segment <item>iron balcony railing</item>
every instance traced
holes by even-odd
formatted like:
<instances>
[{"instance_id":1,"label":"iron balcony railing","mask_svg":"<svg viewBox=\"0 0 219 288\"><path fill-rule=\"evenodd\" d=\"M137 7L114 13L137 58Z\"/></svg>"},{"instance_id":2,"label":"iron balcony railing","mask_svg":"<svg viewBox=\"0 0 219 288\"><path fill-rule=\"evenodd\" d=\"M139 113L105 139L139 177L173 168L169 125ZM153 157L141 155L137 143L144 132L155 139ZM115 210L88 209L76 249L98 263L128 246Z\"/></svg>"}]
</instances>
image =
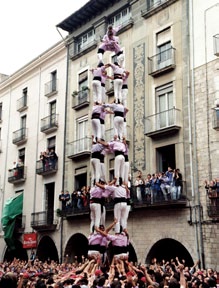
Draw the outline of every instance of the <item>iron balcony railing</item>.
<instances>
[{"instance_id":1,"label":"iron balcony railing","mask_svg":"<svg viewBox=\"0 0 219 288\"><path fill-rule=\"evenodd\" d=\"M180 128L181 126L181 112L180 110L173 107L173 108L168 110L157 113L146 117L145 121L145 133L146 135L153 132L158 131L162 131L160 130L175 128L175 127Z\"/></svg>"},{"instance_id":2,"label":"iron balcony railing","mask_svg":"<svg viewBox=\"0 0 219 288\"><path fill-rule=\"evenodd\" d=\"M21 112L25 110L27 107L27 95L24 96L17 100L17 111Z\"/></svg>"},{"instance_id":3,"label":"iron balcony railing","mask_svg":"<svg viewBox=\"0 0 219 288\"><path fill-rule=\"evenodd\" d=\"M21 144L25 142L26 142L27 138L27 128L22 128L13 132L13 138L12 140L13 144Z\"/></svg>"},{"instance_id":4,"label":"iron balcony railing","mask_svg":"<svg viewBox=\"0 0 219 288\"><path fill-rule=\"evenodd\" d=\"M53 174L57 172L58 168L58 160L50 161L46 161L38 160L36 163L36 174L40 175L44 175Z\"/></svg>"},{"instance_id":5,"label":"iron balcony railing","mask_svg":"<svg viewBox=\"0 0 219 288\"><path fill-rule=\"evenodd\" d=\"M21 167L13 168L8 170L9 173L8 178L8 182L11 183L20 183L25 181L26 179L26 175L27 167L25 166L19 166Z\"/></svg>"},{"instance_id":6,"label":"iron balcony railing","mask_svg":"<svg viewBox=\"0 0 219 288\"><path fill-rule=\"evenodd\" d=\"M107 139L103 139L108 142L113 140L114 139L115 131L114 133L114 128L109 128L111 129L106 129L105 134L105 138ZM126 127L126 133L124 130L124 135L123 135L126 139L127 142L130 142L131 140L132 135L131 130L131 128L128 124Z\"/></svg>"},{"instance_id":7,"label":"iron balcony railing","mask_svg":"<svg viewBox=\"0 0 219 288\"><path fill-rule=\"evenodd\" d=\"M52 80L46 83L45 82L44 92L45 90L44 94L45 93L44 95L47 97L48 97L58 92L57 91L58 80L56 79L57 80Z\"/></svg>"},{"instance_id":8,"label":"iron balcony railing","mask_svg":"<svg viewBox=\"0 0 219 288\"><path fill-rule=\"evenodd\" d=\"M185 207L187 204L186 187L183 186L179 199L175 200L172 199L171 195L168 195L167 200L165 200L162 193L160 192L156 194L156 199L153 195L151 191L147 196L145 193L141 194L145 196L143 196L141 201L138 200L137 197L136 187L132 185L130 189L130 193L131 197L130 199L131 211L139 209L154 209L156 206L156 209L160 209L168 207L168 208L173 207L173 208L178 207ZM69 218L74 217L81 215L89 214L89 198L85 206L81 203L74 201L64 210L57 209L59 210L59 216L65 217ZM113 199L109 197L105 199L105 204L106 211L113 211L114 207L114 203Z\"/></svg>"},{"instance_id":9,"label":"iron balcony railing","mask_svg":"<svg viewBox=\"0 0 219 288\"><path fill-rule=\"evenodd\" d=\"M52 114L42 119L41 120L41 132L47 133L51 132L55 130L57 130L58 126L58 114Z\"/></svg>"},{"instance_id":10,"label":"iron balcony railing","mask_svg":"<svg viewBox=\"0 0 219 288\"><path fill-rule=\"evenodd\" d=\"M89 105L90 99L90 90L88 89L84 90L82 90L78 92L76 93L78 94L72 94L72 107L75 108L80 106Z\"/></svg>"},{"instance_id":11,"label":"iron balcony railing","mask_svg":"<svg viewBox=\"0 0 219 288\"><path fill-rule=\"evenodd\" d=\"M83 154L89 154L90 156L90 153L92 141L90 137L85 137L80 139L79 139L68 144L68 156L69 158L73 158L78 155Z\"/></svg>"},{"instance_id":12,"label":"iron balcony railing","mask_svg":"<svg viewBox=\"0 0 219 288\"><path fill-rule=\"evenodd\" d=\"M174 69L175 67L175 48L172 47L168 49L157 54L153 56L148 58L148 62L149 68L148 66L149 75L153 75L152 76L170 69Z\"/></svg>"},{"instance_id":13,"label":"iron balcony railing","mask_svg":"<svg viewBox=\"0 0 219 288\"><path fill-rule=\"evenodd\" d=\"M57 224L58 223L57 218L55 211L50 212L46 211L42 211L42 212L31 213L31 227L36 230L54 230Z\"/></svg>"},{"instance_id":14,"label":"iron balcony railing","mask_svg":"<svg viewBox=\"0 0 219 288\"><path fill-rule=\"evenodd\" d=\"M77 42L72 42L69 47L69 52L70 58L79 57L85 53L86 53L96 48L97 46L97 41L96 39L92 39L86 44L81 44L81 45Z\"/></svg>"}]
</instances>

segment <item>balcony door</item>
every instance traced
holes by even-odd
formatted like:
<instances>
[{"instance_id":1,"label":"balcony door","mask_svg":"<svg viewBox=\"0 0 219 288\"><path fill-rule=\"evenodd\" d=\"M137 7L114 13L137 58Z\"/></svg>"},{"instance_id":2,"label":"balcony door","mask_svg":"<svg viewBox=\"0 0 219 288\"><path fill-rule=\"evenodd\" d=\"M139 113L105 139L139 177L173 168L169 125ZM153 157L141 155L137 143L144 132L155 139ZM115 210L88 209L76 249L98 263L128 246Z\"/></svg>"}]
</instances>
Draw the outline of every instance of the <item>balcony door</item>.
<instances>
[{"instance_id":1,"label":"balcony door","mask_svg":"<svg viewBox=\"0 0 219 288\"><path fill-rule=\"evenodd\" d=\"M79 119L78 119L77 123L76 132L77 133L76 138L77 139L76 143L76 147L77 153L82 152L89 149L88 144L88 118L87 116Z\"/></svg>"},{"instance_id":2,"label":"balcony door","mask_svg":"<svg viewBox=\"0 0 219 288\"><path fill-rule=\"evenodd\" d=\"M172 125L173 125L174 120L173 109L173 90L172 83L168 84L168 85L160 87L157 90L156 88L157 102L157 129L160 129L168 127Z\"/></svg>"},{"instance_id":3,"label":"balcony door","mask_svg":"<svg viewBox=\"0 0 219 288\"><path fill-rule=\"evenodd\" d=\"M54 195L55 183L50 183L45 185L45 211L47 211L46 216L48 218L44 220L47 220L47 225L51 225L53 224L54 212Z\"/></svg>"},{"instance_id":4,"label":"balcony door","mask_svg":"<svg viewBox=\"0 0 219 288\"><path fill-rule=\"evenodd\" d=\"M50 127L51 127L55 126L56 122L56 101L54 101L50 103L50 115L49 113L50 117Z\"/></svg>"}]
</instances>

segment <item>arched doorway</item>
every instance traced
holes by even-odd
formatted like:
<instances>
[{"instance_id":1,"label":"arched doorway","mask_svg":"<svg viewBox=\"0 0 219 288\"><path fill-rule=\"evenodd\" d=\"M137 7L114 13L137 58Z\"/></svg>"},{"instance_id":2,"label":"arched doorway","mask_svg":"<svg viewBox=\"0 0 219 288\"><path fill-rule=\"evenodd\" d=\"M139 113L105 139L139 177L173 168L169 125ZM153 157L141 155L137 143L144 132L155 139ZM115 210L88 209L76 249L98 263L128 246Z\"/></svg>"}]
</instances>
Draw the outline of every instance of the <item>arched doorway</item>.
<instances>
[{"instance_id":1,"label":"arched doorway","mask_svg":"<svg viewBox=\"0 0 219 288\"><path fill-rule=\"evenodd\" d=\"M75 256L76 256L78 261L81 262L83 256L87 257L88 249L88 241L87 237L80 233L76 233L69 239L65 249L64 256L67 262L74 262L75 260Z\"/></svg>"},{"instance_id":2,"label":"arched doorway","mask_svg":"<svg viewBox=\"0 0 219 288\"><path fill-rule=\"evenodd\" d=\"M54 242L53 241L49 236L43 236L38 245L36 255L40 261L44 261L53 260L57 262L59 262L58 252Z\"/></svg>"},{"instance_id":3,"label":"arched doorway","mask_svg":"<svg viewBox=\"0 0 219 288\"><path fill-rule=\"evenodd\" d=\"M177 256L181 262L182 259L186 260L185 261L185 265L190 267L194 265L193 259L187 249L179 242L173 239L169 238L165 238L165 239L160 240L153 245L148 254L146 258L146 263L150 264L152 259L156 258L158 262L160 262L164 259L166 261L171 261L171 259L175 259Z\"/></svg>"},{"instance_id":4,"label":"arched doorway","mask_svg":"<svg viewBox=\"0 0 219 288\"><path fill-rule=\"evenodd\" d=\"M11 261L15 258L22 260L26 260L27 262L28 258L27 250L23 248L23 246L21 242L17 240L15 240L15 248L17 249L9 251L8 247L5 252L4 259L4 261Z\"/></svg>"}]
</instances>

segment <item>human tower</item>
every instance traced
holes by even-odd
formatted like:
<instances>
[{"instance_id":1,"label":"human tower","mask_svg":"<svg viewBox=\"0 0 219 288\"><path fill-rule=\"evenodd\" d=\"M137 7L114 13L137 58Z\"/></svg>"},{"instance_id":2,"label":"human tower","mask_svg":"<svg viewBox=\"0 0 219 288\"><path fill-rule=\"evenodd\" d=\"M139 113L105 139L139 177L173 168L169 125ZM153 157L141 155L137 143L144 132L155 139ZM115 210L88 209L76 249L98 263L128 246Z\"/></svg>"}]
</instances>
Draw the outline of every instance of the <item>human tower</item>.
<instances>
[{"instance_id":1,"label":"human tower","mask_svg":"<svg viewBox=\"0 0 219 288\"><path fill-rule=\"evenodd\" d=\"M112 259L128 260L128 240L127 223L130 207L129 203L130 197L130 192L128 188L129 167L128 150L128 145L126 141L127 132L126 127L127 102L128 92L128 79L129 73L124 67L124 54L119 44L119 39L116 34L120 27L116 28L109 26L107 31L102 40L97 52L98 62L97 67L90 70L93 75L92 85L93 99L93 104L91 116L92 135L91 162L91 172L92 176L91 180L90 201L90 234L88 238L89 243L88 254L88 258L96 261L100 260L102 262L106 261L106 253L109 242L111 242L111 253ZM114 220L109 227L105 228L106 212L104 204L107 197L112 197L114 201ZM105 154L114 153L114 178L111 182L107 182L106 171L104 160ZM112 140L108 142L105 141L105 118L108 114L113 114L114 132L114 136ZM113 80L114 90L114 99L113 103L106 103L106 96L105 83L107 79ZM115 52L117 62L104 64L103 61L103 56L106 51ZM111 68L114 76L108 76L107 72L107 68ZM109 234L109 232L114 226L115 235Z\"/></svg>"}]
</instances>

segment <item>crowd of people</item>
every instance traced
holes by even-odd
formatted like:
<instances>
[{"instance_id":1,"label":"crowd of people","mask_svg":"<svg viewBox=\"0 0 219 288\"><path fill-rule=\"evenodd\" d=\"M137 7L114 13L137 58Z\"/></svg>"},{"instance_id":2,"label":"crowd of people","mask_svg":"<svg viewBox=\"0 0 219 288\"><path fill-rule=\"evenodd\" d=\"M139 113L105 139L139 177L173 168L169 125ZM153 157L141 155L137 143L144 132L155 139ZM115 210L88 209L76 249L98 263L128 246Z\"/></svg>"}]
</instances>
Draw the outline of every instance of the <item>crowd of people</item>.
<instances>
[{"instance_id":1,"label":"crowd of people","mask_svg":"<svg viewBox=\"0 0 219 288\"><path fill-rule=\"evenodd\" d=\"M42 262L36 257L34 260L24 261L17 259L7 263L7 261L0 263L0 288L91 288L98 288L102 287L119 288L183 288L218 288L219 282L219 273L211 268L207 269L200 269L198 260L192 267L188 267L183 259L178 260L178 256L174 259L157 261L154 257L150 264L135 264L129 261L113 260L108 267L100 265L94 261L83 257L79 264L76 257L74 262L70 263L65 262L59 263L52 260Z\"/></svg>"},{"instance_id":2,"label":"crowd of people","mask_svg":"<svg viewBox=\"0 0 219 288\"><path fill-rule=\"evenodd\" d=\"M54 149L52 148L50 149L46 149L46 151L41 152L39 157L41 162L42 162L43 171L48 171L52 169L56 169L57 168L56 166L58 159L58 157Z\"/></svg>"},{"instance_id":3,"label":"crowd of people","mask_svg":"<svg viewBox=\"0 0 219 288\"><path fill-rule=\"evenodd\" d=\"M145 201L152 204L156 202L162 201L175 200L179 200L182 194L183 183L182 176L179 168L173 169L169 166L167 172L160 172L151 174L147 174L146 178L143 177L141 171L139 171L134 184L136 188L136 195L139 202Z\"/></svg>"}]
</instances>

